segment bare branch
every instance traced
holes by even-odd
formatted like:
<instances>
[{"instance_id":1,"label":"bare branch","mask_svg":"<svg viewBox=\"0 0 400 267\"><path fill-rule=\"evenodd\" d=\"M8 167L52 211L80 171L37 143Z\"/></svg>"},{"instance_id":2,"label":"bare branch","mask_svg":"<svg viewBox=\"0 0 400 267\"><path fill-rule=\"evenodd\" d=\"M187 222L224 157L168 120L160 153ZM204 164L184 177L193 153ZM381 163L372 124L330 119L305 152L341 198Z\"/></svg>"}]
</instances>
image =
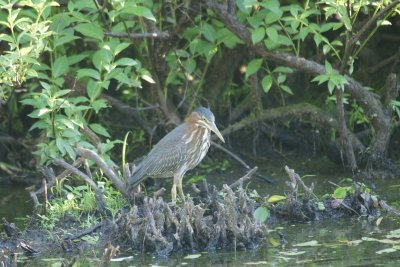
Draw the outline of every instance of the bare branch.
<instances>
[{"instance_id":1,"label":"bare branch","mask_svg":"<svg viewBox=\"0 0 400 267\"><path fill-rule=\"evenodd\" d=\"M128 191L126 187L115 172L107 165L105 161L101 158L94 152L90 150L84 148L78 147L76 150L77 154L87 159L93 160L117 188L121 193L128 197L129 197Z\"/></svg>"},{"instance_id":2,"label":"bare branch","mask_svg":"<svg viewBox=\"0 0 400 267\"><path fill-rule=\"evenodd\" d=\"M251 179L252 176L258 169L257 165L256 167L255 167L247 172L244 176L240 178L229 186L232 189L239 186L242 186L244 182L250 179Z\"/></svg>"}]
</instances>

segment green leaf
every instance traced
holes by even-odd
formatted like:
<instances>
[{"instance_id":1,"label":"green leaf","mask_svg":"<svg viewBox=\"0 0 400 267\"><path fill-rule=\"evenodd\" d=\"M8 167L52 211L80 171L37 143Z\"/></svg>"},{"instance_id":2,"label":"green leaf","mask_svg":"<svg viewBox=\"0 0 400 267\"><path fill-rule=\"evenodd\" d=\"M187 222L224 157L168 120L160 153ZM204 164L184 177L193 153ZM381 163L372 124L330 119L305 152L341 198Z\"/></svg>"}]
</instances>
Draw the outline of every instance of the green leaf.
<instances>
[{"instance_id":1,"label":"green leaf","mask_svg":"<svg viewBox=\"0 0 400 267\"><path fill-rule=\"evenodd\" d=\"M280 84L286 81L286 75L282 74L279 74L277 78L277 83Z\"/></svg>"},{"instance_id":2,"label":"green leaf","mask_svg":"<svg viewBox=\"0 0 400 267\"><path fill-rule=\"evenodd\" d=\"M209 24L208 23L204 23L202 27L202 33L206 39L212 43L214 43L214 42L216 38L217 33L215 29Z\"/></svg>"},{"instance_id":3,"label":"green leaf","mask_svg":"<svg viewBox=\"0 0 400 267\"><path fill-rule=\"evenodd\" d=\"M347 192L346 188L342 187L337 187L339 188L336 188L333 194L333 197L337 199L344 199L346 197L347 193Z\"/></svg>"},{"instance_id":4,"label":"green leaf","mask_svg":"<svg viewBox=\"0 0 400 267\"><path fill-rule=\"evenodd\" d=\"M62 56L62 57L56 59L52 66L52 73L55 78L59 77L64 74L68 71L69 65L68 60L66 56Z\"/></svg>"},{"instance_id":5,"label":"green leaf","mask_svg":"<svg viewBox=\"0 0 400 267\"><path fill-rule=\"evenodd\" d=\"M92 81L94 80L90 79L87 84L87 93L89 97L90 100L93 101L99 96L102 90L101 84L98 82Z\"/></svg>"},{"instance_id":6,"label":"green leaf","mask_svg":"<svg viewBox=\"0 0 400 267\"><path fill-rule=\"evenodd\" d=\"M191 58L188 59L183 61L182 62L182 63L185 69L188 73L193 73L196 68L196 61Z\"/></svg>"},{"instance_id":7,"label":"green leaf","mask_svg":"<svg viewBox=\"0 0 400 267\"><path fill-rule=\"evenodd\" d=\"M246 79L253 74L257 72L260 68L263 61L263 59L253 59L247 66L245 76Z\"/></svg>"},{"instance_id":8,"label":"green leaf","mask_svg":"<svg viewBox=\"0 0 400 267\"><path fill-rule=\"evenodd\" d=\"M104 49L103 49L96 51L93 55L92 60L93 64L96 68L97 70L101 70L105 68L105 64L106 65L111 63L113 59L111 51Z\"/></svg>"},{"instance_id":9,"label":"green leaf","mask_svg":"<svg viewBox=\"0 0 400 267\"><path fill-rule=\"evenodd\" d=\"M73 55L68 57L68 62L70 66L75 64L78 63L84 59L88 57L88 55L82 54L76 54L78 55Z\"/></svg>"},{"instance_id":10,"label":"green leaf","mask_svg":"<svg viewBox=\"0 0 400 267\"><path fill-rule=\"evenodd\" d=\"M148 74L144 74L140 76L142 77L141 78L146 81L152 84L156 83L155 82L152 77Z\"/></svg>"},{"instance_id":11,"label":"green leaf","mask_svg":"<svg viewBox=\"0 0 400 267\"><path fill-rule=\"evenodd\" d=\"M332 65L328 62L330 61L325 60L325 68L327 73L333 72L331 71L333 70Z\"/></svg>"},{"instance_id":12,"label":"green leaf","mask_svg":"<svg viewBox=\"0 0 400 267\"><path fill-rule=\"evenodd\" d=\"M100 80L101 77L99 72L93 69L83 68L85 69L79 69L77 72L77 78L78 80L84 77L90 77L96 80Z\"/></svg>"},{"instance_id":13,"label":"green leaf","mask_svg":"<svg viewBox=\"0 0 400 267\"><path fill-rule=\"evenodd\" d=\"M278 14L280 11L280 1L276 0L269 0L267 1L262 1L261 5L265 8L266 8L272 11L273 13Z\"/></svg>"},{"instance_id":14,"label":"green leaf","mask_svg":"<svg viewBox=\"0 0 400 267\"><path fill-rule=\"evenodd\" d=\"M54 95L55 98L58 98L67 94L72 91L69 89L64 89L62 90L57 91Z\"/></svg>"},{"instance_id":15,"label":"green leaf","mask_svg":"<svg viewBox=\"0 0 400 267\"><path fill-rule=\"evenodd\" d=\"M317 33L317 34L314 35L313 38L316 45L318 47L322 41L322 37L321 35Z\"/></svg>"},{"instance_id":16,"label":"green leaf","mask_svg":"<svg viewBox=\"0 0 400 267\"><path fill-rule=\"evenodd\" d=\"M114 50L114 54L115 56L117 55L128 47L129 47L130 43L121 43L119 44L118 44Z\"/></svg>"},{"instance_id":17,"label":"green leaf","mask_svg":"<svg viewBox=\"0 0 400 267\"><path fill-rule=\"evenodd\" d=\"M262 87L265 93L268 93L272 86L273 81L272 76L269 75L265 76L262 80L261 85L262 83Z\"/></svg>"},{"instance_id":18,"label":"green leaf","mask_svg":"<svg viewBox=\"0 0 400 267\"><path fill-rule=\"evenodd\" d=\"M272 195L272 196L268 198L268 202L270 203L274 203L284 200L288 199L287 198L286 196L278 195Z\"/></svg>"},{"instance_id":19,"label":"green leaf","mask_svg":"<svg viewBox=\"0 0 400 267\"><path fill-rule=\"evenodd\" d=\"M286 85L280 85L280 88L287 93L293 95L294 94L290 87Z\"/></svg>"},{"instance_id":20,"label":"green leaf","mask_svg":"<svg viewBox=\"0 0 400 267\"><path fill-rule=\"evenodd\" d=\"M268 27L266 30L266 32L270 40L275 43L278 43L278 33L276 29L272 27Z\"/></svg>"},{"instance_id":21,"label":"green leaf","mask_svg":"<svg viewBox=\"0 0 400 267\"><path fill-rule=\"evenodd\" d=\"M101 109L108 107L107 106L107 101L104 99L98 99L96 100L92 102L91 101L91 105L97 114Z\"/></svg>"},{"instance_id":22,"label":"green leaf","mask_svg":"<svg viewBox=\"0 0 400 267\"><path fill-rule=\"evenodd\" d=\"M279 9L277 11L278 12L272 12L268 13L268 14L265 18L265 23L268 25L270 25L274 23L279 20L282 17L283 13L284 12ZM267 2L269 2L268 0Z\"/></svg>"},{"instance_id":23,"label":"green leaf","mask_svg":"<svg viewBox=\"0 0 400 267\"><path fill-rule=\"evenodd\" d=\"M256 29L251 32L252 43L255 44L259 42L264 39L265 35L266 32L264 27L260 27Z\"/></svg>"},{"instance_id":24,"label":"green leaf","mask_svg":"<svg viewBox=\"0 0 400 267\"><path fill-rule=\"evenodd\" d=\"M102 28L97 24L95 23L84 23L82 24L77 24L79 25L75 26L75 30L79 32L85 36L94 38L99 40L102 41L104 37L104 33Z\"/></svg>"},{"instance_id":25,"label":"green leaf","mask_svg":"<svg viewBox=\"0 0 400 267\"><path fill-rule=\"evenodd\" d=\"M269 210L265 207L259 206L254 212L254 216L257 222L262 223L266 221L270 214Z\"/></svg>"},{"instance_id":26,"label":"green leaf","mask_svg":"<svg viewBox=\"0 0 400 267\"><path fill-rule=\"evenodd\" d=\"M132 7L133 6L129 6L124 8L121 10L121 13L125 13L134 15L144 17L155 22L156 22L156 19L152 13L151 10L145 7L140 6Z\"/></svg>"},{"instance_id":27,"label":"green leaf","mask_svg":"<svg viewBox=\"0 0 400 267\"><path fill-rule=\"evenodd\" d=\"M122 66L134 66L138 64L137 61L131 58L129 58L125 57L120 59L115 62L117 64L115 65Z\"/></svg>"},{"instance_id":28,"label":"green leaf","mask_svg":"<svg viewBox=\"0 0 400 267\"><path fill-rule=\"evenodd\" d=\"M107 131L102 125L95 123L89 125L90 129L94 131L94 132L98 134L106 137L110 137L109 133Z\"/></svg>"},{"instance_id":29,"label":"green leaf","mask_svg":"<svg viewBox=\"0 0 400 267\"><path fill-rule=\"evenodd\" d=\"M57 137L56 140L56 145L59 150L63 156L64 154L65 156L66 151L64 147L64 139L60 137Z\"/></svg>"},{"instance_id":30,"label":"green leaf","mask_svg":"<svg viewBox=\"0 0 400 267\"><path fill-rule=\"evenodd\" d=\"M54 48L55 48L64 44L80 38L80 37L72 35L66 35L64 36L63 36L59 38L57 38L54 42Z\"/></svg>"},{"instance_id":31,"label":"green leaf","mask_svg":"<svg viewBox=\"0 0 400 267\"><path fill-rule=\"evenodd\" d=\"M280 66L276 68L272 71L275 73L293 73L293 69L289 67L286 67Z\"/></svg>"}]
</instances>

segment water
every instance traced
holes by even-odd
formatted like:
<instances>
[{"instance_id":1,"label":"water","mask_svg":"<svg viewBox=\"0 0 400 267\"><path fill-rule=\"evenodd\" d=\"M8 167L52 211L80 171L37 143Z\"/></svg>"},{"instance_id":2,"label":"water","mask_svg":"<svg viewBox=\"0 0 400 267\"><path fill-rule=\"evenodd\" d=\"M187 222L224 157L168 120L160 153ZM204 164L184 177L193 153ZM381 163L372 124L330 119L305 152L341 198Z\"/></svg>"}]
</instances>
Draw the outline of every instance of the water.
<instances>
[{"instance_id":1,"label":"water","mask_svg":"<svg viewBox=\"0 0 400 267\"><path fill-rule=\"evenodd\" d=\"M6 185L0 184L0 219L4 217L7 221L16 223L18 227L23 227L25 221L28 215L32 213L33 206L32 201L28 193L25 189L26 186L22 185Z\"/></svg>"},{"instance_id":2,"label":"water","mask_svg":"<svg viewBox=\"0 0 400 267\"><path fill-rule=\"evenodd\" d=\"M292 223L284 222L270 226L270 233L261 245L255 249L231 251L217 251L212 253L202 252L194 252L190 254L174 254L165 258L158 257L151 254L141 254L127 251L117 257L129 257L123 262L111 262L110 266L236 266L380 266L400 266L400 249L393 252L387 249L400 245L400 237L388 237L389 232L400 228L400 220L385 213L381 213L383 218L379 226L363 217L307 223ZM305 160L296 166L295 170L302 176L307 184L314 182L316 195L324 193L332 193L335 187L332 183L338 184L344 179L350 177L348 173L344 173L335 166L326 164L322 166L317 162ZM0 186L0 217L4 216L10 220L23 217L31 212L31 207L28 195L21 187ZM278 185L272 186L253 177L249 187L257 190L260 195L269 194L283 194L284 183L287 179L282 167L271 169L271 162L264 165L259 164L261 172L276 181ZM385 181L379 180L375 181L377 193L391 204L397 204L400 189L399 180L394 179ZM19 257L20 262L28 262L30 266L57 266L76 255L45 255L34 258ZM242 170L226 171L222 177L220 172L214 175L207 175L208 180L219 186L225 183L231 183L246 172ZM98 266L100 262L96 252L90 255L81 255L74 266ZM278 233L282 233L287 241L284 245L280 245ZM279 166L287 164L281 162Z\"/></svg>"}]
</instances>

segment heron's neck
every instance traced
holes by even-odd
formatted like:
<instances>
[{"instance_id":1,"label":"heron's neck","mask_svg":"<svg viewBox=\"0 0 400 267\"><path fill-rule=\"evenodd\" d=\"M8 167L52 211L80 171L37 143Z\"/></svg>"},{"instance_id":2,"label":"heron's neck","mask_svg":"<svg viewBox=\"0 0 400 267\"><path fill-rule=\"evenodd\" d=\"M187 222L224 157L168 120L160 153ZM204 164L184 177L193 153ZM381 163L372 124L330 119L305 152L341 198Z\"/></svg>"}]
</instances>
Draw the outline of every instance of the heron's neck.
<instances>
[{"instance_id":1,"label":"heron's neck","mask_svg":"<svg viewBox=\"0 0 400 267\"><path fill-rule=\"evenodd\" d=\"M206 143L209 142L210 136L210 130L206 128L197 125L197 124L193 124L189 126L186 132L185 137L184 139L186 144L193 143L197 143L198 145L202 143Z\"/></svg>"}]
</instances>

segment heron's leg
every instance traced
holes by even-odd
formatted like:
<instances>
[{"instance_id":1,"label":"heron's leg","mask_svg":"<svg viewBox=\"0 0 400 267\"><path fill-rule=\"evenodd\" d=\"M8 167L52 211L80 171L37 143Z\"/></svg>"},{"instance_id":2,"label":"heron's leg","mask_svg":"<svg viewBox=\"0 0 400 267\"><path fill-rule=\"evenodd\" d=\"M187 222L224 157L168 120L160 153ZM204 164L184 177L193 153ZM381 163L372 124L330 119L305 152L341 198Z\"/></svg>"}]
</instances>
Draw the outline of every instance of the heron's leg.
<instances>
[{"instance_id":1,"label":"heron's leg","mask_svg":"<svg viewBox=\"0 0 400 267\"><path fill-rule=\"evenodd\" d=\"M174 183L172 187L171 192L172 202L174 202L175 204L176 200L176 184Z\"/></svg>"},{"instance_id":2,"label":"heron's leg","mask_svg":"<svg viewBox=\"0 0 400 267\"><path fill-rule=\"evenodd\" d=\"M172 202L176 202L176 194L177 196L176 189L178 185L178 191L179 189L179 182L181 179L181 174L179 173L175 173L173 183L173 187L172 185L171 192Z\"/></svg>"},{"instance_id":3,"label":"heron's leg","mask_svg":"<svg viewBox=\"0 0 400 267\"><path fill-rule=\"evenodd\" d=\"M182 200L185 200L185 197L182 186L183 176L185 175L181 175L181 177L180 178L177 186L179 195L181 196Z\"/></svg>"}]
</instances>

